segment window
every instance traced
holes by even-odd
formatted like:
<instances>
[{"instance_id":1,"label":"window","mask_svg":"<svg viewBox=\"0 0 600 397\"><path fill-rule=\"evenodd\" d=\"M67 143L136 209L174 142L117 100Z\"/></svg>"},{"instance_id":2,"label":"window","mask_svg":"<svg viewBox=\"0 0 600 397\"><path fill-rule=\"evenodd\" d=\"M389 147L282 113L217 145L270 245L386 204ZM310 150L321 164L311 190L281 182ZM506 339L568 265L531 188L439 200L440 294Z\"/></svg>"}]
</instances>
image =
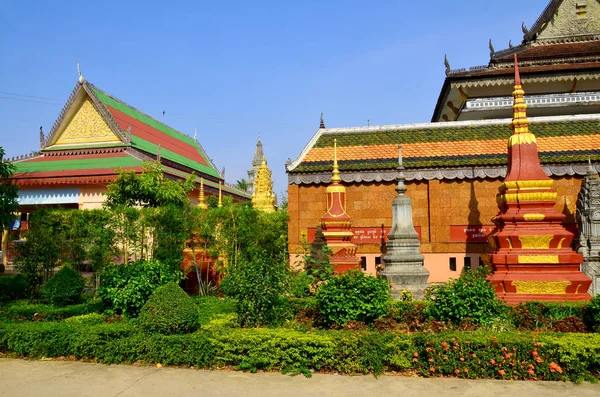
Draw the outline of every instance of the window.
<instances>
[{"instance_id":1,"label":"window","mask_svg":"<svg viewBox=\"0 0 600 397\"><path fill-rule=\"evenodd\" d=\"M362 258L361 256L361 269L364 271L368 270L367 269L367 259L364 255Z\"/></svg>"},{"instance_id":2,"label":"window","mask_svg":"<svg viewBox=\"0 0 600 397\"><path fill-rule=\"evenodd\" d=\"M449 265L450 271L456 271L457 269L456 259L455 257L451 257L449 260Z\"/></svg>"},{"instance_id":3,"label":"window","mask_svg":"<svg viewBox=\"0 0 600 397\"><path fill-rule=\"evenodd\" d=\"M377 265L381 265L382 263L382 258L381 256L377 256L375 259L375 263L376 267Z\"/></svg>"},{"instance_id":4,"label":"window","mask_svg":"<svg viewBox=\"0 0 600 397\"><path fill-rule=\"evenodd\" d=\"M465 257L464 260L464 268L466 271L470 271L471 269L471 257Z\"/></svg>"}]
</instances>

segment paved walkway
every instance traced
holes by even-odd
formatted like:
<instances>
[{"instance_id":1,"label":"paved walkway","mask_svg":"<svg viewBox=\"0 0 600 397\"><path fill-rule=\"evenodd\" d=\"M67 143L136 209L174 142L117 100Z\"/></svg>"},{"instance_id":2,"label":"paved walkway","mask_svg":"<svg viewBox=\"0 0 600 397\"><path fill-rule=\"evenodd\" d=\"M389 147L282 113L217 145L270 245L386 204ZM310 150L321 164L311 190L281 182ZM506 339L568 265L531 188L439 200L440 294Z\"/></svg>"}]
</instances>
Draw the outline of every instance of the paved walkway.
<instances>
[{"instance_id":1,"label":"paved walkway","mask_svg":"<svg viewBox=\"0 0 600 397\"><path fill-rule=\"evenodd\" d=\"M578 385L559 382L534 382L483 380L472 381L449 378L420 378L393 376L383 376L377 379L372 376L340 376L316 374L311 378L283 375L276 373L263 373L253 374L241 372L128 366L122 365L108 365L62 361L34 361L11 359L0 359L0 396L37 396L52 397L87 396L118 397L141 396L147 397L194 396L237 396L284 397L307 396L344 396L400 396L404 397L419 396L512 396L517 397L524 396L563 397L572 395L600 397L600 386L587 383Z\"/></svg>"}]
</instances>

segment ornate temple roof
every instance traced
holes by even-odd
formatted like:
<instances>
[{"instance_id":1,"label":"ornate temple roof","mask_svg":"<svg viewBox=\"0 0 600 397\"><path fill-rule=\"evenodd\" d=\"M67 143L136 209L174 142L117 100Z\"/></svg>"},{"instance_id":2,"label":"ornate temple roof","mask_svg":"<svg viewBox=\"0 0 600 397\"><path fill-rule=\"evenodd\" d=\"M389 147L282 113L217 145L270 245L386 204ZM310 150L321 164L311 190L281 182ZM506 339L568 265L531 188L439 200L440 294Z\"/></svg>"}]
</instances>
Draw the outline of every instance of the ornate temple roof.
<instances>
[{"instance_id":1,"label":"ornate temple roof","mask_svg":"<svg viewBox=\"0 0 600 397\"><path fill-rule=\"evenodd\" d=\"M115 167L141 172L142 161L160 159L165 173L175 178L183 178L192 173L204 178L209 191L218 188L218 183L222 179L217 169L197 140L170 127L120 100L83 79L80 79L47 137L41 133L41 149L36 155L14 162L16 169L14 177L18 184L25 185L62 184L67 183L107 183L115 178ZM227 185L224 190L232 194L245 198L251 198L248 194Z\"/></svg>"},{"instance_id":2,"label":"ornate temple roof","mask_svg":"<svg viewBox=\"0 0 600 397\"><path fill-rule=\"evenodd\" d=\"M519 45L514 46L510 43L508 48L496 51L490 39L490 59L488 64L466 68L452 69L446 59L446 77L431 121L456 120L459 112L451 112L452 108L459 110L465 96L472 97L473 93L461 91L458 95L458 86L470 87L469 81L477 79L476 86L502 86L505 91L502 95L509 95L510 85L507 81L514 74L513 55L518 55L524 83L528 85L532 94L549 91L543 90L537 93L536 88L530 85L532 79L546 78L550 81L564 81L564 75L569 74L571 82L583 79L588 79L590 74L598 76L600 67L600 4L596 1L566 0L551 0L531 29L527 29L523 23L523 42ZM558 92L567 92L571 87L561 87ZM487 96L479 91L475 96ZM449 102L453 105L447 106Z\"/></svg>"},{"instance_id":3,"label":"ornate temple roof","mask_svg":"<svg viewBox=\"0 0 600 397\"><path fill-rule=\"evenodd\" d=\"M511 134L510 118L494 120L396 125L344 128L319 129L296 160L288 164L289 183L328 183L334 143L337 138L338 159L343 181L348 182L394 180L396 173L398 144L402 144L407 179L440 179L500 177L505 176L507 160L507 141ZM531 118L531 130L537 137L540 159L548 175L585 174L588 155L594 160L600 160L600 114L593 115L559 116Z\"/></svg>"}]
</instances>

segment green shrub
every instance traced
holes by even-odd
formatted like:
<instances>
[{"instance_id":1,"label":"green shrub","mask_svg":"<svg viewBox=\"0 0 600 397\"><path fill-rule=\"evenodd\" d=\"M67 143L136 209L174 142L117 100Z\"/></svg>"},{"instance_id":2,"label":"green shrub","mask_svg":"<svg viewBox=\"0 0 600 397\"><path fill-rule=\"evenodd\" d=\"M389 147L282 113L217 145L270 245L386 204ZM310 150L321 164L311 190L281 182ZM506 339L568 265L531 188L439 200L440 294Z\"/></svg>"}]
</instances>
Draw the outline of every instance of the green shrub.
<instances>
[{"instance_id":1,"label":"green shrub","mask_svg":"<svg viewBox=\"0 0 600 397\"><path fill-rule=\"evenodd\" d=\"M485 278L485 270L478 270L477 272L467 271L459 278L444 284L430 287L425 291L425 299L434 302L427 307L427 313L436 320L448 321L456 325L460 324L463 320L469 319L473 324L484 324L492 322L495 318L505 315L507 310L503 303L497 296L492 286Z\"/></svg>"},{"instance_id":2,"label":"green shrub","mask_svg":"<svg viewBox=\"0 0 600 397\"><path fill-rule=\"evenodd\" d=\"M216 316L222 314L235 314L235 301L227 298L222 299L212 296L198 296L192 298L198 307L199 315L199 322L201 326L207 324Z\"/></svg>"},{"instance_id":3,"label":"green shrub","mask_svg":"<svg viewBox=\"0 0 600 397\"><path fill-rule=\"evenodd\" d=\"M583 316L584 321L588 329L595 332L600 332L600 295L596 295L586 307Z\"/></svg>"},{"instance_id":4,"label":"green shrub","mask_svg":"<svg viewBox=\"0 0 600 397\"><path fill-rule=\"evenodd\" d=\"M138 325L145 331L149 333L155 332L168 335L173 334L189 333L195 331L199 326L198 308L192 299L174 282L170 282L156 289L141 310L138 319Z\"/></svg>"},{"instance_id":5,"label":"green shrub","mask_svg":"<svg viewBox=\"0 0 600 397\"><path fill-rule=\"evenodd\" d=\"M4 302L13 300L22 299L27 296L28 282L25 276L21 274L15 274L13 275L6 275L0 277L0 302Z\"/></svg>"},{"instance_id":6,"label":"green shrub","mask_svg":"<svg viewBox=\"0 0 600 397\"><path fill-rule=\"evenodd\" d=\"M68 266L64 266L42 286L42 295L55 305L60 306L64 306L76 303L81 299L81 295L84 287L84 279L76 270Z\"/></svg>"},{"instance_id":7,"label":"green shrub","mask_svg":"<svg viewBox=\"0 0 600 397\"><path fill-rule=\"evenodd\" d=\"M233 313L229 313L225 314L215 314L212 318L208 324L204 325L202 329L209 330L214 330L232 328L238 328L240 327L238 319L237 314Z\"/></svg>"},{"instance_id":8,"label":"green shrub","mask_svg":"<svg viewBox=\"0 0 600 397\"><path fill-rule=\"evenodd\" d=\"M101 274L101 286L98 290L98 294L106 306L118 313L132 317L136 317L143 306L154 291L159 287L169 282L179 282L183 277L181 271L156 261L141 261L118 265L112 265L105 267Z\"/></svg>"},{"instance_id":9,"label":"green shrub","mask_svg":"<svg viewBox=\"0 0 600 397\"><path fill-rule=\"evenodd\" d=\"M320 286L316 294L316 300L319 311L327 324L337 324L344 327L348 321L360 321L366 323L371 323L377 318L386 314L389 310L390 294L387 282L379 278L367 276L360 272L356 271L330 278L327 283Z\"/></svg>"},{"instance_id":10,"label":"green shrub","mask_svg":"<svg viewBox=\"0 0 600 397\"><path fill-rule=\"evenodd\" d=\"M94 325L101 324L105 323L105 317L98 313L91 313L87 314L70 317L64 320L67 324L88 325Z\"/></svg>"},{"instance_id":11,"label":"green shrub","mask_svg":"<svg viewBox=\"0 0 600 397\"><path fill-rule=\"evenodd\" d=\"M49 321L62 320L66 318L92 313L100 313L103 309L103 305L101 301L97 300L92 300L88 302L64 307L57 307L53 305L43 304L31 304L26 301L19 301L8 305L5 310L4 317L12 320L22 320Z\"/></svg>"},{"instance_id":12,"label":"green shrub","mask_svg":"<svg viewBox=\"0 0 600 397\"><path fill-rule=\"evenodd\" d=\"M283 296L287 274L287 264L269 260L267 256L257 255L254 261L246 262L240 262L229 266L227 276L222 280L221 287L224 293L236 300L235 307L241 324L245 326L268 325L278 324L282 321L285 301Z\"/></svg>"},{"instance_id":13,"label":"green shrub","mask_svg":"<svg viewBox=\"0 0 600 397\"><path fill-rule=\"evenodd\" d=\"M309 297L314 295L314 289L315 279L306 272L299 272L291 275L289 285L288 283L287 289L289 293L292 297L301 298Z\"/></svg>"}]
</instances>

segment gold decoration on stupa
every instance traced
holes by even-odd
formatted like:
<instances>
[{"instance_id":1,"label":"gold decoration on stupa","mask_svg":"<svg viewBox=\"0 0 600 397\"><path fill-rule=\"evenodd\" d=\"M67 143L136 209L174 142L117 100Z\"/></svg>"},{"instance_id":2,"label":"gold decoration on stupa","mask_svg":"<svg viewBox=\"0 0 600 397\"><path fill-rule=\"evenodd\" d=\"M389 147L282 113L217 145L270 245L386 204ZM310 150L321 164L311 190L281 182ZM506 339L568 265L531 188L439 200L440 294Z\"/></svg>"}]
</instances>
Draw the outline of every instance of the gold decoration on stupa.
<instances>
[{"instance_id":1,"label":"gold decoration on stupa","mask_svg":"<svg viewBox=\"0 0 600 397\"><path fill-rule=\"evenodd\" d=\"M204 186L204 182L203 178L201 178L200 185L199 193L198 204L197 206L202 209L206 209L209 207L208 206L205 200Z\"/></svg>"},{"instance_id":2,"label":"gold decoration on stupa","mask_svg":"<svg viewBox=\"0 0 600 397\"><path fill-rule=\"evenodd\" d=\"M266 160L263 155L261 164L257 172L254 187L254 192L252 196L252 204L254 208L262 211L269 212L275 211L275 196L272 191L273 187L271 176L271 171L267 166Z\"/></svg>"}]
</instances>

